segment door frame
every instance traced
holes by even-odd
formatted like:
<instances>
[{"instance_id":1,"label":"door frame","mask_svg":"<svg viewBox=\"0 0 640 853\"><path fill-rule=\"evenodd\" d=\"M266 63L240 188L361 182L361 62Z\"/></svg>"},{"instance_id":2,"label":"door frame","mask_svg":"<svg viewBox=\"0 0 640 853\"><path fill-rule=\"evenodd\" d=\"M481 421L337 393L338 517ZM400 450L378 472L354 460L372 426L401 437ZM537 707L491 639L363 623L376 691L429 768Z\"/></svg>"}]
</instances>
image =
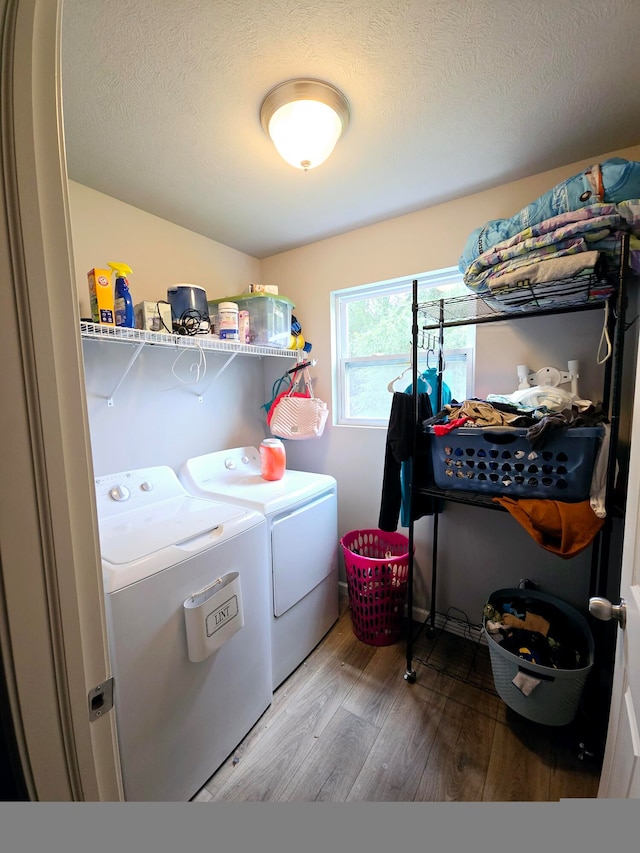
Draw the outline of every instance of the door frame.
<instances>
[{"instance_id":1,"label":"door frame","mask_svg":"<svg viewBox=\"0 0 640 853\"><path fill-rule=\"evenodd\" d=\"M0 345L4 390L0 412L0 433L3 437L0 485L0 644L16 749L29 798L42 801L122 801L114 711L89 722L89 691L110 676L97 522L69 212L60 73L62 0L0 0L0 122L2 133L0 168L0 314L4 319Z\"/></svg>"}]
</instances>

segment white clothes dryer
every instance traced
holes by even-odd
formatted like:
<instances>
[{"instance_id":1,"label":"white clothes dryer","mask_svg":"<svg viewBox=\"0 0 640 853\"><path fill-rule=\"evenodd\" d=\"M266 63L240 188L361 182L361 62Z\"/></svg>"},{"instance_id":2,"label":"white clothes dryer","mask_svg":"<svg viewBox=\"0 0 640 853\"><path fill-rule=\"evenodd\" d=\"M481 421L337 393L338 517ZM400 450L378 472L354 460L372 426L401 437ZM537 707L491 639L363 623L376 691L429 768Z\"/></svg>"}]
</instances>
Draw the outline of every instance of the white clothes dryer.
<instances>
[{"instance_id":1,"label":"white clothes dryer","mask_svg":"<svg viewBox=\"0 0 640 853\"><path fill-rule=\"evenodd\" d=\"M269 566L267 558L267 527L264 517L253 510L190 495L170 467L159 466L99 476L95 481L117 733L125 799L129 801L187 801L199 790L246 735L272 701L270 670L270 628L265 599L269 594Z\"/></svg>"},{"instance_id":2,"label":"white clothes dryer","mask_svg":"<svg viewBox=\"0 0 640 853\"><path fill-rule=\"evenodd\" d=\"M268 481L261 477L259 451L254 447L240 447L207 454L189 459L178 470L179 477L190 492L258 511L266 517L269 534L269 558L271 574L270 609L272 672L272 686L274 691L311 652L337 620L339 613L338 562L337 482L332 476L286 469L282 480Z\"/></svg>"}]
</instances>

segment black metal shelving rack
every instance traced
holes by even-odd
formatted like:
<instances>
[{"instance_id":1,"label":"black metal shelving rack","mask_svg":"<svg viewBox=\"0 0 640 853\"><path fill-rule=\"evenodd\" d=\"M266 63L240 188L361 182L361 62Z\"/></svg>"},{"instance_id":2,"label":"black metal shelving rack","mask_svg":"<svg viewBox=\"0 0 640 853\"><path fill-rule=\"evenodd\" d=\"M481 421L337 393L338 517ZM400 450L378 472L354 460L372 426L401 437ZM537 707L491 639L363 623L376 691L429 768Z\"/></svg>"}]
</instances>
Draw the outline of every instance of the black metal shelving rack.
<instances>
[{"instance_id":1,"label":"black metal shelving rack","mask_svg":"<svg viewBox=\"0 0 640 853\"><path fill-rule=\"evenodd\" d=\"M605 363L603 382L603 410L609 414L610 436L605 505L607 510L605 523L591 547L590 595L606 595L611 539L612 513L618 509L613 507L622 389L622 377L627 290L628 283L634 276L629 267L629 236L625 233L621 239L620 267L609 275L614 290L608 298L551 308L539 307L516 312L498 310L473 293L464 296L419 303L418 298L418 281L413 281L412 304L412 373L414 437L413 458L417 459L420 425L418 415L418 354L421 336L426 332L438 330L437 411L442 409L442 375L444 367L444 328L507 321L511 322L526 318L597 310L604 311L612 348L611 356ZM412 466L411 496L408 534L409 562L408 566L406 662L405 681L416 682L413 647L414 641L413 614L415 498L419 495L437 498L444 502L454 502L505 512L503 507L484 494L417 486L414 466ZM431 633L435 632L438 549L438 531L440 510L437 506L433 515L432 548L431 596L427 629ZM584 285L587 290L591 283L585 276Z\"/></svg>"}]
</instances>

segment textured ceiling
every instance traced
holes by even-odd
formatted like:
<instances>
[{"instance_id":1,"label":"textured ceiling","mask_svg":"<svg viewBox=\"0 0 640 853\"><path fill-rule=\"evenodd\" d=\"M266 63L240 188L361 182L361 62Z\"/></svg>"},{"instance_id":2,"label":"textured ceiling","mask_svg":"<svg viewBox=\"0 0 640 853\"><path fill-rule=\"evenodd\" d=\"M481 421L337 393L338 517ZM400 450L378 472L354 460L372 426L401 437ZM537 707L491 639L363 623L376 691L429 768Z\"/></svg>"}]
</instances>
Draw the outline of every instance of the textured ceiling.
<instances>
[{"instance_id":1,"label":"textured ceiling","mask_svg":"<svg viewBox=\"0 0 640 853\"><path fill-rule=\"evenodd\" d=\"M62 88L69 178L258 258L603 153L640 143L640 2L632 0L345 0L63 0L62 39ZM275 84L294 77L321 78L343 90L351 105L351 123L327 163L307 173L283 162L260 126L259 110L263 97Z\"/></svg>"}]
</instances>

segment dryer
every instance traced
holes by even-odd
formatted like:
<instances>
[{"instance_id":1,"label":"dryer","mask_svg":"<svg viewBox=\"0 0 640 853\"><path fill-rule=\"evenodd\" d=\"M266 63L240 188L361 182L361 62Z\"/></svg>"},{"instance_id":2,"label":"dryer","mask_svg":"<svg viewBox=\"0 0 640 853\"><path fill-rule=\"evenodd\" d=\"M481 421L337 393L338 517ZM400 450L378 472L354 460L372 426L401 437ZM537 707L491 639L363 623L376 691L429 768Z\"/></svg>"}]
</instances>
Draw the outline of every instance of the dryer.
<instances>
[{"instance_id":1,"label":"dryer","mask_svg":"<svg viewBox=\"0 0 640 853\"><path fill-rule=\"evenodd\" d=\"M338 562L337 484L333 476L287 469L282 479L268 482L260 475L260 456L257 448L246 446L210 453L186 460L178 471L179 477L190 492L255 510L266 517L268 529L271 581L269 598L272 670L272 689L276 689L310 653L337 620L339 612Z\"/></svg>"},{"instance_id":2,"label":"dryer","mask_svg":"<svg viewBox=\"0 0 640 853\"><path fill-rule=\"evenodd\" d=\"M95 481L110 657L113 678L116 724L125 799L129 801L187 801L199 790L246 735L272 701L270 670L270 628L265 599L269 594L267 524L257 511L188 494L171 467L158 466L100 476Z\"/></svg>"}]
</instances>

